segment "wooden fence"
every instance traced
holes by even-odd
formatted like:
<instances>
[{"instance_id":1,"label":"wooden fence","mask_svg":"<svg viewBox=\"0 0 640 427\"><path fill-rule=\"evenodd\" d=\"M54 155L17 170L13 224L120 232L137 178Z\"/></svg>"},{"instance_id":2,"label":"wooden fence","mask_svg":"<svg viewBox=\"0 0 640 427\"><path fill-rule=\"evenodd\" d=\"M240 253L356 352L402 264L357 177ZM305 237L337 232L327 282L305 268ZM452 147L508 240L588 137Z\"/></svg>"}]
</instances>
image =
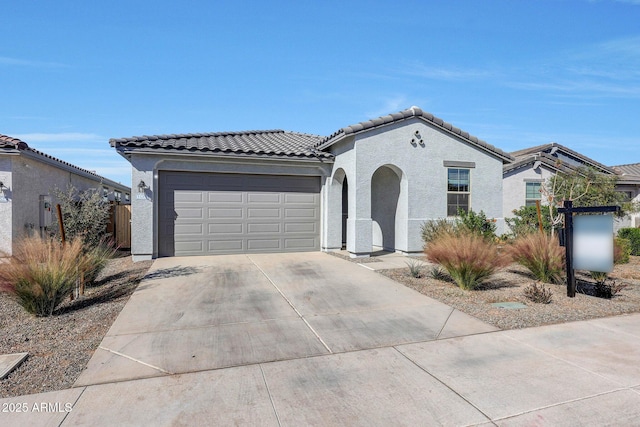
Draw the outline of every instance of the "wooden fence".
<instances>
[{"instance_id":1,"label":"wooden fence","mask_svg":"<svg viewBox=\"0 0 640 427\"><path fill-rule=\"evenodd\" d=\"M131 246L131 205L127 205L111 204L111 215L110 222L107 227L107 232L111 234L114 238L118 247L124 249L129 249Z\"/></svg>"}]
</instances>

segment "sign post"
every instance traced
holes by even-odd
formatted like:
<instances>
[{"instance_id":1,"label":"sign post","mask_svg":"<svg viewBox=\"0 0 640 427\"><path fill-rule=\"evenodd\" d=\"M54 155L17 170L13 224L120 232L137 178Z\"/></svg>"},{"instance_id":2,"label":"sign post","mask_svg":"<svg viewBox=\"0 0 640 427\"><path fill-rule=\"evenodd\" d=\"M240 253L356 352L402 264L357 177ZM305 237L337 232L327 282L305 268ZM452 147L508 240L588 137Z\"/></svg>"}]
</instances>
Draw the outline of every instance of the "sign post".
<instances>
[{"instance_id":1,"label":"sign post","mask_svg":"<svg viewBox=\"0 0 640 427\"><path fill-rule=\"evenodd\" d=\"M576 293L576 286L573 260L574 252L574 234L573 213L594 213L617 212L621 209L619 206L574 207L572 201L564 201L563 208L559 208L558 212L564 214L565 224L564 230L565 244L566 271L567 277L567 296L573 298ZM611 235L614 232L611 229Z\"/></svg>"}]
</instances>

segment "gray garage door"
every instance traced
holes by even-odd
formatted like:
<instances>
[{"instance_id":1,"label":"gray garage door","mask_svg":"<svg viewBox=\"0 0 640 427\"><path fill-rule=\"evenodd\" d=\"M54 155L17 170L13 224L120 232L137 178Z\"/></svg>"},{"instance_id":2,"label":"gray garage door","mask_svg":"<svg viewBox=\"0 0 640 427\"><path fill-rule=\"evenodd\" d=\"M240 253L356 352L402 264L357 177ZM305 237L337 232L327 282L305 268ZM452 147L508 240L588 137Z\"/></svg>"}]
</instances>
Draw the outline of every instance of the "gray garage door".
<instances>
[{"instance_id":1,"label":"gray garage door","mask_svg":"<svg viewBox=\"0 0 640 427\"><path fill-rule=\"evenodd\" d=\"M159 174L159 256L170 256L242 253L309 251L319 250L320 208L320 177L225 174L173 172L166 171Z\"/></svg>"}]
</instances>

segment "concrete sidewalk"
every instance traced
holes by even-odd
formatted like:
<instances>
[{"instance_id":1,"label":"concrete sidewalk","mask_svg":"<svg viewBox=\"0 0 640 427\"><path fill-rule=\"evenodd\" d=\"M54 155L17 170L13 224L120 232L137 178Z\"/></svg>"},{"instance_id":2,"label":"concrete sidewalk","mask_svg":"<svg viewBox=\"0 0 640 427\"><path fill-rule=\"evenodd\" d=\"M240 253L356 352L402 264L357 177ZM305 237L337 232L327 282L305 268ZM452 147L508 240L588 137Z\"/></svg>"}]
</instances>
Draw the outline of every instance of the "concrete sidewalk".
<instances>
[{"instance_id":1,"label":"concrete sidewalk","mask_svg":"<svg viewBox=\"0 0 640 427\"><path fill-rule=\"evenodd\" d=\"M322 253L306 253L158 259L121 313L73 389L0 400L0 425L375 425L640 425L640 314L512 331L500 331L360 266Z\"/></svg>"}]
</instances>

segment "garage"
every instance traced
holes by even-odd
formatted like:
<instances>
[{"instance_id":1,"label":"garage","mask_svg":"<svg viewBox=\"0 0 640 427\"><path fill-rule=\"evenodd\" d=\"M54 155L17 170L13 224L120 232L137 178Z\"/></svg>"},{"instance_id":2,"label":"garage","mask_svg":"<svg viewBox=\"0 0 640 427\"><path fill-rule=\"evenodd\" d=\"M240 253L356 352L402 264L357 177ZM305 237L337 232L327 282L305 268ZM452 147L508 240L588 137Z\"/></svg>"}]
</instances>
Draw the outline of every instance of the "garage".
<instances>
[{"instance_id":1,"label":"garage","mask_svg":"<svg viewBox=\"0 0 640 427\"><path fill-rule=\"evenodd\" d=\"M199 173L175 171L161 171L159 175L158 214L158 256L176 256L248 253L314 251L320 250L320 178L316 176L269 175L218 173Z\"/></svg>"}]
</instances>

